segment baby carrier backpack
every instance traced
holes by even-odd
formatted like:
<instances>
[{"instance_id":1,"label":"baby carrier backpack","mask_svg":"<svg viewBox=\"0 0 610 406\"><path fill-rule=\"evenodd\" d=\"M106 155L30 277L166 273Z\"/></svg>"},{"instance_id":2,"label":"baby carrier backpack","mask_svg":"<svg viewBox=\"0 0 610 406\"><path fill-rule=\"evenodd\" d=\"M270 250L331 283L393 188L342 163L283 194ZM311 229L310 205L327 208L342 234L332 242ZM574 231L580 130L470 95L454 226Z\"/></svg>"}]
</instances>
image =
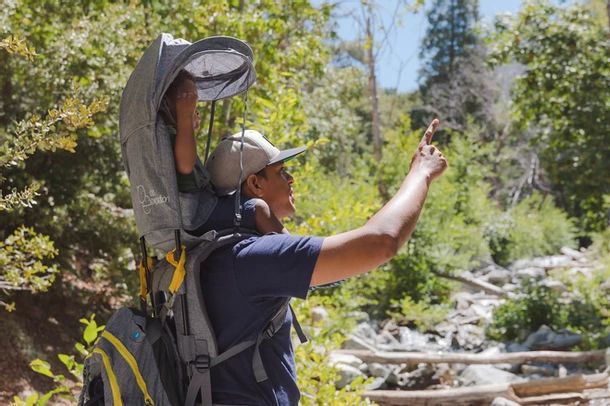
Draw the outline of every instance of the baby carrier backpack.
<instances>
[{"instance_id":1,"label":"baby carrier backpack","mask_svg":"<svg viewBox=\"0 0 610 406\"><path fill-rule=\"evenodd\" d=\"M255 338L240 343L220 353L212 325L207 314L200 281L201 264L215 250L254 235L255 231L241 229L238 204L234 226L224 230L211 230L201 236L194 236L185 231L196 229L205 222L216 205L217 199L202 162L198 158L195 167L203 181L196 193L182 193L178 190L173 150L167 128L159 116L160 103L168 87L181 70L187 70L195 79L199 100L211 102L212 124L215 101L245 93L255 80L252 51L246 43L231 37L211 37L192 43L162 33L145 52L128 81L122 96L120 108L120 136L123 161L130 182L134 213L142 250L142 259L139 266L140 288L140 309L122 308L111 317L93 350L85 362L83 390L79 399L79 406L114 405L213 406L210 369L246 349L254 346L253 371L258 383L267 379L258 348L262 341L272 337L284 321L288 311L292 311L288 299ZM147 255L147 244L168 253L160 262ZM293 316L298 337L304 342L304 335ZM211 133L211 124L208 133L208 151Z\"/></svg>"}]
</instances>

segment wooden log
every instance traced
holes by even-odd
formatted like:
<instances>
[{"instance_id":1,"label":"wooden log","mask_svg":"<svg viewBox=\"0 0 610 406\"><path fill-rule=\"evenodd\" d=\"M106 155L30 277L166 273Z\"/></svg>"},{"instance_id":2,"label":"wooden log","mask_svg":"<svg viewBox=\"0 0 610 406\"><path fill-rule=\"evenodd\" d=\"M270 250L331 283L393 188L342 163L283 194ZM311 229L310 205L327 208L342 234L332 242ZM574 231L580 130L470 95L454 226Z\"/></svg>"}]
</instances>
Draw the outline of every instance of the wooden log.
<instances>
[{"instance_id":1,"label":"wooden log","mask_svg":"<svg viewBox=\"0 0 610 406\"><path fill-rule=\"evenodd\" d=\"M410 405L414 406L427 405L453 405L457 406L466 405L488 405L497 397L510 397L508 384L496 384L473 387L468 387L437 390L399 391L381 390L364 392L363 397L383 405Z\"/></svg>"},{"instance_id":2,"label":"wooden log","mask_svg":"<svg viewBox=\"0 0 610 406\"><path fill-rule=\"evenodd\" d=\"M579 392L587 389L608 386L608 375L604 373L601 374L585 375L579 374L565 377L540 379L527 382L518 382L511 385L515 395L522 398L526 397L539 396L551 393Z\"/></svg>"},{"instance_id":3,"label":"wooden log","mask_svg":"<svg viewBox=\"0 0 610 406\"><path fill-rule=\"evenodd\" d=\"M502 297L509 297L510 295L502 289L490 283L485 281L479 280L469 275L464 274L458 275L453 275L435 271L432 272L438 276L443 278L452 280L457 281L483 291L489 294L496 295Z\"/></svg>"},{"instance_id":4,"label":"wooden log","mask_svg":"<svg viewBox=\"0 0 610 406\"><path fill-rule=\"evenodd\" d=\"M568 393L556 393L547 395L530 397L526 398L521 398L518 403L523 406L528 405L542 405L571 404L569 405L579 404L584 401L588 399L584 394L576 392L570 392Z\"/></svg>"},{"instance_id":5,"label":"wooden log","mask_svg":"<svg viewBox=\"0 0 610 406\"><path fill-rule=\"evenodd\" d=\"M515 401L521 404L545 404L542 399L557 403L568 402L572 399L577 400L583 400L588 396L582 392L592 388L608 387L608 375L604 373L591 375L577 375L560 378L550 378L520 383L485 385L478 386L435 390L401 391L365 391L362 396L383 405L411 405L416 406L423 405L427 406L440 405L476 405L483 404L488 405L495 397L504 397Z\"/></svg>"},{"instance_id":6,"label":"wooden log","mask_svg":"<svg viewBox=\"0 0 610 406\"><path fill-rule=\"evenodd\" d=\"M435 364L442 363L485 364L512 363L516 364L534 362L565 363L578 363L604 360L606 350L601 350L578 352L550 351L535 351L493 354L449 353L392 352L374 352L366 350L335 350L337 353L353 355L365 362L373 362L395 364L406 364L415 365L421 363Z\"/></svg>"}]
</instances>

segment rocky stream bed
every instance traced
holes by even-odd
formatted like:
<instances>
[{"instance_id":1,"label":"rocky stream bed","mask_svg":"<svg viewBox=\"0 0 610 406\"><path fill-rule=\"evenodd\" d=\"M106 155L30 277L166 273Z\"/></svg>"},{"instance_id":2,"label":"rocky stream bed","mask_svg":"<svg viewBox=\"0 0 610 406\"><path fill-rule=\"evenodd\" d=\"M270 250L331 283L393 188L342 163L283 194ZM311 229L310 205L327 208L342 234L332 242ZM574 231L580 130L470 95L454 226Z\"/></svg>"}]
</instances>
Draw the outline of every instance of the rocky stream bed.
<instances>
[{"instance_id":1,"label":"rocky stream bed","mask_svg":"<svg viewBox=\"0 0 610 406\"><path fill-rule=\"evenodd\" d=\"M568 303L573 293L560 281L552 276L555 270L562 269L563 275L590 274L595 267L585 253L564 247L559 255L517 261L506 268L492 264L458 275L462 288L452 296L452 309L444 321L425 333L387 321L381 322L370 320L364 314L360 322L345 342L342 349L331 354L330 362L340 370L341 378L336 387L344 387L360 376L373 378L364 396L382 405L477 405L566 404L610 405L610 392L608 388L608 376L610 361L610 349L584 352L572 351L583 339L580 335L565 329L556 331L544 325L521 342L501 343L488 339L485 334L486 327L491 323L494 310L507 298L520 294L524 282L534 279L560 294ZM315 317L325 318L324 308L315 308ZM610 295L610 281L606 281L600 288ZM610 335L604 339L610 347Z\"/></svg>"}]
</instances>

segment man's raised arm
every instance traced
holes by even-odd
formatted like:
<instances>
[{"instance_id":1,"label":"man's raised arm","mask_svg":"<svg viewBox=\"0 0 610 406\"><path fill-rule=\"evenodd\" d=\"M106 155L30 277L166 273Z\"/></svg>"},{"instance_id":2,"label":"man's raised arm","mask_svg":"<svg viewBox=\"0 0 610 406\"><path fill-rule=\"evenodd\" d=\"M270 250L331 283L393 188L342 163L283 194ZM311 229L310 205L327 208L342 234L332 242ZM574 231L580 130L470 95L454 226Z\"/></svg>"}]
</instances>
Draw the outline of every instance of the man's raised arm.
<instances>
[{"instance_id":1,"label":"man's raised arm","mask_svg":"<svg viewBox=\"0 0 610 406\"><path fill-rule=\"evenodd\" d=\"M425 201L430 183L442 174L448 164L440 151L431 144L432 137L440 122L436 118L429 126L412 159L410 169L399 190L365 225L357 229L325 238L313 272L311 286L334 282L369 271L391 259L412 234Z\"/></svg>"}]
</instances>

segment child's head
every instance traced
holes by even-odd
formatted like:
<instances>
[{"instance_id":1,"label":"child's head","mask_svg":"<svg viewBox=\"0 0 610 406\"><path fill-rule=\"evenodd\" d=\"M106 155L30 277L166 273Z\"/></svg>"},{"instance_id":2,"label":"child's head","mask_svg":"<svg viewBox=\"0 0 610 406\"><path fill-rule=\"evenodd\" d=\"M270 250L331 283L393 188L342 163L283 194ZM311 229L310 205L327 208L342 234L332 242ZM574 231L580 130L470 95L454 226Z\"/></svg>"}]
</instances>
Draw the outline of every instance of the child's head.
<instances>
[{"instance_id":1,"label":"child's head","mask_svg":"<svg viewBox=\"0 0 610 406\"><path fill-rule=\"evenodd\" d=\"M197 92L195 82L195 78L187 70L181 70L166 91L161 103L160 111L167 124L172 126L176 126L176 100L178 95L185 92Z\"/></svg>"}]
</instances>

